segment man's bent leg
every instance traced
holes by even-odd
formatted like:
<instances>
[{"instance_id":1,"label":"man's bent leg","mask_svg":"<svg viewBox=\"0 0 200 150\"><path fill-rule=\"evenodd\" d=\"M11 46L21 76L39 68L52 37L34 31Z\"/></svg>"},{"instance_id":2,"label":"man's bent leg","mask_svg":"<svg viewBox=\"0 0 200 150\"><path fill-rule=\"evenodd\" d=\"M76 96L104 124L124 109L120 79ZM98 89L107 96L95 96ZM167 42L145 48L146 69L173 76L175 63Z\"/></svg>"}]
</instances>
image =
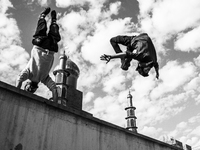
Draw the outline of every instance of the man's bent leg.
<instances>
[{"instance_id":1,"label":"man's bent leg","mask_svg":"<svg viewBox=\"0 0 200 150\"><path fill-rule=\"evenodd\" d=\"M50 30L49 31L48 36L53 38L53 41L54 39L57 44L61 39L61 37L59 31L59 27L56 23L52 23L50 26Z\"/></svg>"},{"instance_id":2,"label":"man's bent leg","mask_svg":"<svg viewBox=\"0 0 200 150\"><path fill-rule=\"evenodd\" d=\"M43 18L39 18L36 29L35 34L34 33L33 37L43 36L47 36L46 31L47 33L47 24L45 19Z\"/></svg>"},{"instance_id":3,"label":"man's bent leg","mask_svg":"<svg viewBox=\"0 0 200 150\"><path fill-rule=\"evenodd\" d=\"M117 36L110 39L110 44L111 44L113 48L116 53L121 53L122 51L119 46L118 44L120 44L122 39L122 36Z\"/></svg>"},{"instance_id":4,"label":"man's bent leg","mask_svg":"<svg viewBox=\"0 0 200 150\"><path fill-rule=\"evenodd\" d=\"M119 46L118 44L121 44L125 46L129 46L131 42L131 37L129 36L117 36L112 38L111 37L110 42L113 48L116 53L121 53L122 51ZM121 68L124 70L128 70L128 69L130 65L130 63L132 59L126 58L122 58L121 61Z\"/></svg>"},{"instance_id":5,"label":"man's bent leg","mask_svg":"<svg viewBox=\"0 0 200 150\"><path fill-rule=\"evenodd\" d=\"M16 85L14 85L18 88L21 88L23 82L29 78L30 71L28 69L24 69L20 74L17 79L16 81Z\"/></svg>"},{"instance_id":6,"label":"man's bent leg","mask_svg":"<svg viewBox=\"0 0 200 150\"><path fill-rule=\"evenodd\" d=\"M50 8L49 7L47 8L42 12L41 13L39 17L39 18L36 29L35 34L34 33L33 37L42 36L48 36L46 34L47 28L47 24L45 19L46 15L50 12Z\"/></svg>"},{"instance_id":7,"label":"man's bent leg","mask_svg":"<svg viewBox=\"0 0 200 150\"><path fill-rule=\"evenodd\" d=\"M54 102L58 102L58 97L57 88L55 83L51 78L49 75L46 77L47 78L42 81L41 82L48 87L51 92L52 90L52 98Z\"/></svg>"},{"instance_id":8,"label":"man's bent leg","mask_svg":"<svg viewBox=\"0 0 200 150\"><path fill-rule=\"evenodd\" d=\"M52 17L51 23L48 35L50 38L51 36L55 43L56 42L57 43L58 42L62 39L61 38L59 31L59 27L57 23L56 24L57 19L56 16L56 12L54 9L51 13L51 17Z\"/></svg>"}]
</instances>

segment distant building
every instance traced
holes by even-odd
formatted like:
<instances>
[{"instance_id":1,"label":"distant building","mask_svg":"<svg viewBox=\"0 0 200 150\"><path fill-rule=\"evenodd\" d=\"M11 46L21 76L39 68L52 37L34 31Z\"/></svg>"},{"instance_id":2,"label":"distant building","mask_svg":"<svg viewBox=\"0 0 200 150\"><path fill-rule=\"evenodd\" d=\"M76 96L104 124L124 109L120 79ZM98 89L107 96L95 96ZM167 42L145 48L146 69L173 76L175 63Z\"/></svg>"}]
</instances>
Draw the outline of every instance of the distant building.
<instances>
[{"instance_id":1,"label":"distant building","mask_svg":"<svg viewBox=\"0 0 200 150\"><path fill-rule=\"evenodd\" d=\"M172 137L168 138L170 137L164 137L163 135L163 142L165 142L176 147L186 150L192 150L192 147L186 144L184 145L183 146L182 142L179 141Z\"/></svg>"},{"instance_id":2,"label":"distant building","mask_svg":"<svg viewBox=\"0 0 200 150\"><path fill-rule=\"evenodd\" d=\"M125 118L127 121L127 125L126 129L130 130L137 133L136 120L137 119L135 115L135 109L136 109L133 105L132 98L132 96L129 90L129 93L127 97L128 102L128 106L124 109L127 111L127 117Z\"/></svg>"},{"instance_id":3,"label":"distant building","mask_svg":"<svg viewBox=\"0 0 200 150\"><path fill-rule=\"evenodd\" d=\"M80 71L77 65L64 54L66 53L63 53L60 57L60 61L59 66L53 73L55 76L55 80L58 90L58 103L63 105L64 106L69 106L78 109L82 110L82 92L81 92L75 88L77 88L77 82L80 72Z\"/></svg>"}]
</instances>

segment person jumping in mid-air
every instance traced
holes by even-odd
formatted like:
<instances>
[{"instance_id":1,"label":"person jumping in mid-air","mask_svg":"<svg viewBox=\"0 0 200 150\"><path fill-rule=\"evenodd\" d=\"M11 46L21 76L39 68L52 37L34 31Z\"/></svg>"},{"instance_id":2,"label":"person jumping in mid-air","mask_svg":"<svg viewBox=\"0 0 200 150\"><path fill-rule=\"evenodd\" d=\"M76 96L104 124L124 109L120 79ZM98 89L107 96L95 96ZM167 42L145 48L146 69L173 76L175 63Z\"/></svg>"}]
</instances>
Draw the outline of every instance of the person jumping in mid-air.
<instances>
[{"instance_id":1,"label":"person jumping in mid-air","mask_svg":"<svg viewBox=\"0 0 200 150\"><path fill-rule=\"evenodd\" d=\"M52 67L54 60L54 53L58 52L58 44L57 44L61 39L61 37L59 33L59 27L56 22L57 18L56 17L56 12L55 10L51 11L51 23L50 28L48 33L46 33L47 31L47 23L45 19L46 15L48 15L51 9L48 7L40 14L35 33L33 36L34 37L32 41L33 47L31 53L31 57L25 69L23 70L22 71L17 79L16 83L16 87L21 88L23 82L28 79L30 80L25 86L25 90L30 92L33 93L37 90L38 86L38 83L41 82L47 86L52 92L53 101L57 101L57 90L55 82L53 81L49 75L49 73Z\"/></svg>"},{"instance_id":2,"label":"person jumping in mid-air","mask_svg":"<svg viewBox=\"0 0 200 150\"><path fill-rule=\"evenodd\" d=\"M138 65L136 69L139 73L141 75L145 77L147 77L149 72L150 71L152 67L154 67L156 72L156 77L158 80L159 76L159 66L157 62L157 57L154 45L153 45L152 41L148 35L149 34L143 33L136 36L123 36L121 35L111 38L110 41L111 44L116 53L115 55L107 55L105 54L100 57L101 60L107 61L107 63L112 59L121 58L121 68L124 70L128 70L131 60L134 59L138 61ZM123 53L119 46L119 44L123 45L127 47L127 51Z\"/></svg>"}]
</instances>

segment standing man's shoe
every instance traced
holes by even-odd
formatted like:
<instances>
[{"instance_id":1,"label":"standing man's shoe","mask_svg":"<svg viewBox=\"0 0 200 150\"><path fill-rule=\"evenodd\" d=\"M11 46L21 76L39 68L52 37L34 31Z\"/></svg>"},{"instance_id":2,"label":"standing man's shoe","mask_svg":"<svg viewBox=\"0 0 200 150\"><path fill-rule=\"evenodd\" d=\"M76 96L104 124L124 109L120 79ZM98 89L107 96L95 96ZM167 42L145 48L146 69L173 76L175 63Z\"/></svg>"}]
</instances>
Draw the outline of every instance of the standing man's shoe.
<instances>
[{"instance_id":1,"label":"standing man's shoe","mask_svg":"<svg viewBox=\"0 0 200 150\"><path fill-rule=\"evenodd\" d=\"M49 7L45 8L45 9L42 13L41 11L40 18L45 18L46 16L47 15L48 15L51 9L49 8L51 7Z\"/></svg>"}]
</instances>

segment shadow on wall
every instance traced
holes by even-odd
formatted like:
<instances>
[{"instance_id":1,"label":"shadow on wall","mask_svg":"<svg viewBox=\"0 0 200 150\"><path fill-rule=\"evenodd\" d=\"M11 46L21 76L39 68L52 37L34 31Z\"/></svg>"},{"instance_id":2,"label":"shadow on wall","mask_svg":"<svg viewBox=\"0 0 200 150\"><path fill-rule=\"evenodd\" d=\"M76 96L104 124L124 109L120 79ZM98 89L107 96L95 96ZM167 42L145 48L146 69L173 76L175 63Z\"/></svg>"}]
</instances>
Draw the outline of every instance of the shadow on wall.
<instances>
[{"instance_id":1,"label":"shadow on wall","mask_svg":"<svg viewBox=\"0 0 200 150\"><path fill-rule=\"evenodd\" d=\"M15 149L9 149L12 150L23 150L23 147L21 143L20 143L13 148Z\"/></svg>"}]
</instances>

